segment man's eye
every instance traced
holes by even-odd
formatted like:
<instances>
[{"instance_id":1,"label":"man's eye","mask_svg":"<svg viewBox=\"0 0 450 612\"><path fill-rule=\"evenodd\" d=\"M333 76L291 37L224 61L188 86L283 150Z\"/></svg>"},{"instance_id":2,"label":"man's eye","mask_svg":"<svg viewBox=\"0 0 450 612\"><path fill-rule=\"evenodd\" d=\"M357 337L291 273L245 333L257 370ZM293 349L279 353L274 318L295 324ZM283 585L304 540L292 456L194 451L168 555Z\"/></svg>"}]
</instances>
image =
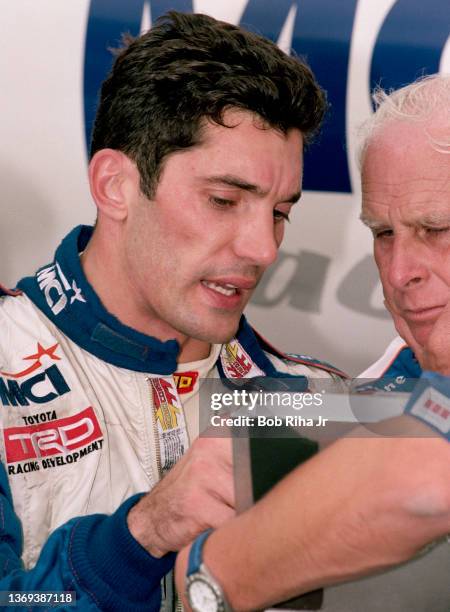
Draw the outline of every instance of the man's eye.
<instances>
[{"instance_id":1,"label":"man's eye","mask_svg":"<svg viewBox=\"0 0 450 612\"><path fill-rule=\"evenodd\" d=\"M425 229L427 233L432 235L441 234L449 231L450 228L448 227L427 227L429 228L425 228Z\"/></svg>"},{"instance_id":2,"label":"man's eye","mask_svg":"<svg viewBox=\"0 0 450 612\"><path fill-rule=\"evenodd\" d=\"M209 199L210 203L211 203L217 208L225 208L233 206L236 202L233 200L222 198L215 196L210 196Z\"/></svg>"},{"instance_id":3,"label":"man's eye","mask_svg":"<svg viewBox=\"0 0 450 612\"><path fill-rule=\"evenodd\" d=\"M275 222L280 221L290 221L289 213L281 211L281 210L274 209L273 215L274 217Z\"/></svg>"},{"instance_id":4,"label":"man's eye","mask_svg":"<svg viewBox=\"0 0 450 612\"><path fill-rule=\"evenodd\" d=\"M382 230L373 230L373 235L375 239L380 239L390 237L394 234L392 229L384 229Z\"/></svg>"}]
</instances>

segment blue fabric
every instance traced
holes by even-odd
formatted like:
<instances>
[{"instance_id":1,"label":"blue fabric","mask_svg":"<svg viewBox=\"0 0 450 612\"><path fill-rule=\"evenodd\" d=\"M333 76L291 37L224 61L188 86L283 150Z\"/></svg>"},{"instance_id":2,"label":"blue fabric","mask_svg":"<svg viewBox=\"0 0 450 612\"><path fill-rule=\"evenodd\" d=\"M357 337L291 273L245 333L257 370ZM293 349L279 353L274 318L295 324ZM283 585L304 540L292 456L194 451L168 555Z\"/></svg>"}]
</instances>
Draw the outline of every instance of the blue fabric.
<instances>
[{"instance_id":1,"label":"blue fabric","mask_svg":"<svg viewBox=\"0 0 450 612\"><path fill-rule=\"evenodd\" d=\"M394 378L398 376L403 376L407 378L418 378L421 376L422 370L413 352L410 348L406 347L400 351L396 358L385 373L383 377Z\"/></svg>"},{"instance_id":2,"label":"blue fabric","mask_svg":"<svg viewBox=\"0 0 450 612\"><path fill-rule=\"evenodd\" d=\"M415 386L422 373L422 370L411 348L405 347L399 353L386 371L379 379L358 385L355 389L359 392L363 392L373 390L381 390L391 392L411 392Z\"/></svg>"},{"instance_id":3,"label":"blue fabric","mask_svg":"<svg viewBox=\"0 0 450 612\"><path fill-rule=\"evenodd\" d=\"M107 516L99 514L73 520L72 534L73 538L69 551L69 560L83 590L94 595L101 604L100 608L117 611L159 610L161 599L160 583L163 576L174 567L175 553L170 553L159 559L153 558L131 535L127 526L126 519L129 510L142 496L136 495L124 502L114 514Z\"/></svg>"}]
</instances>

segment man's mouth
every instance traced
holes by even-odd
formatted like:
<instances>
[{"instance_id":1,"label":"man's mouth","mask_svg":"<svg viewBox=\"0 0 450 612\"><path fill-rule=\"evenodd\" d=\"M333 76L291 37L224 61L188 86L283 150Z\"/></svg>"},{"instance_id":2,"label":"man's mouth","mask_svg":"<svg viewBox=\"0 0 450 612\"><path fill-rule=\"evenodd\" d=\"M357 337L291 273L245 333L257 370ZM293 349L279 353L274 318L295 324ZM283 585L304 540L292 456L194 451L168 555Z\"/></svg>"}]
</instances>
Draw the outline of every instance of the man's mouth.
<instances>
[{"instance_id":1,"label":"man's mouth","mask_svg":"<svg viewBox=\"0 0 450 612\"><path fill-rule=\"evenodd\" d=\"M215 282L202 280L204 281L201 281L203 285L225 296L229 297L234 295L240 292L240 291L237 287L233 285L228 283L224 284L220 284Z\"/></svg>"},{"instance_id":2,"label":"man's mouth","mask_svg":"<svg viewBox=\"0 0 450 612\"><path fill-rule=\"evenodd\" d=\"M429 306L431 307L426 307L410 309L404 309L404 317L408 320L412 322L425 322L436 319L441 313L445 306Z\"/></svg>"}]
</instances>

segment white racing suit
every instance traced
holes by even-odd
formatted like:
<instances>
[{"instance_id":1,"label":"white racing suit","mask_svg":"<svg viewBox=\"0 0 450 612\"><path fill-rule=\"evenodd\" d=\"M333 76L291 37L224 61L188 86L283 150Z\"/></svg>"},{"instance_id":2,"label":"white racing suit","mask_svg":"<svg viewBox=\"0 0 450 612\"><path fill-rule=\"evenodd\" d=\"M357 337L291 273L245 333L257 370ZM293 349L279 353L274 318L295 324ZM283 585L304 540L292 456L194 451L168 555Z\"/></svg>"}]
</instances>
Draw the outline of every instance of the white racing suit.
<instances>
[{"instance_id":1,"label":"white racing suit","mask_svg":"<svg viewBox=\"0 0 450 612\"><path fill-rule=\"evenodd\" d=\"M252 330L243 317L236 337L224 346L213 346L209 362L177 366L178 344L175 340L162 342L123 325L105 309L84 276L78 258L91 236L92 228L82 227L72 230L57 250L54 262L19 283L17 292L0 298L0 398L2 421L1 459L6 472L0 474L0 591L75 591L79 610L158 610L161 604L161 579L173 568L174 554L154 559L133 539L126 525L127 510L183 455L195 433L195 426L189 427L187 412L198 411L198 390L203 376L230 378L262 376L280 377L293 375L303 378L305 390L314 386L314 378L333 378L341 382L343 373L306 357L289 357L275 352Z\"/></svg>"}]
</instances>

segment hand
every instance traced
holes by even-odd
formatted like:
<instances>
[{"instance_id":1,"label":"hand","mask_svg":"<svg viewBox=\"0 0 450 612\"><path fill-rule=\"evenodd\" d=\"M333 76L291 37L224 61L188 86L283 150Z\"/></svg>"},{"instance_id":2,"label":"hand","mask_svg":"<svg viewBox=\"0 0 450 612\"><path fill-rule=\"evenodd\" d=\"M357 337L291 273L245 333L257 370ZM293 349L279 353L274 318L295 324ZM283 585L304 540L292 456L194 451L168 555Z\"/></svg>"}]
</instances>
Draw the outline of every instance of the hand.
<instances>
[{"instance_id":1,"label":"hand","mask_svg":"<svg viewBox=\"0 0 450 612\"><path fill-rule=\"evenodd\" d=\"M423 369L438 372L444 375L450 376L450 301L446 306L434 325L425 345L423 346L417 343L407 323L396 309L394 305L385 300L385 306L392 316L396 330L399 334L413 351L420 364Z\"/></svg>"},{"instance_id":2,"label":"hand","mask_svg":"<svg viewBox=\"0 0 450 612\"><path fill-rule=\"evenodd\" d=\"M200 533L210 527L217 527L233 516L235 512L234 488L232 462L232 444L230 438L198 438L187 452L162 480L131 509L128 515L128 526L135 539L153 556L160 557L170 551L177 551L189 543Z\"/></svg>"}]
</instances>

